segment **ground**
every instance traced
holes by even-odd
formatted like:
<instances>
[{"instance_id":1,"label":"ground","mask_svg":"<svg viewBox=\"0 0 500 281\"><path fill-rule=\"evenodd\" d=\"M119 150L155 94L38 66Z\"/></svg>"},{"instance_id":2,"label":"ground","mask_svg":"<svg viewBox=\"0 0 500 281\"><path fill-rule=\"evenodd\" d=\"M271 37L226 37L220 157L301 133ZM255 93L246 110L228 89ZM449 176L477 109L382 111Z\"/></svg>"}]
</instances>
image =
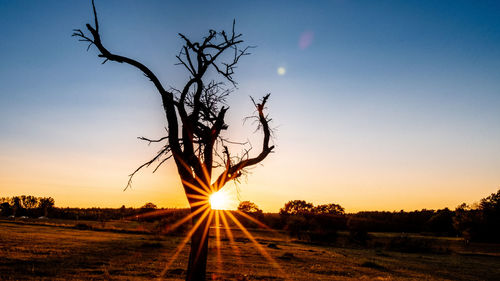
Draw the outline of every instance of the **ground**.
<instances>
[{"instance_id":1,"label":"ground","mask_svg":"<svg viewBox=\"0 0 500 281\"><path fill-rule=\"evenodd\" d=\"M384 250L312 245L291 240L281 233L258 230L251 231L261 247L269 254L271 261L261 255L256 246L239 231L234 230L234 245L222 229L220 261L218 263L215 230L211 228L208 267L208 279L219 280L468 280L500 280L500 256L492 254L452 253L431 254L405 253ZM183 280L188 256L188 247L181 251L177 259L166 269L166 266L184 236L163 236L146 234L119 233L108 231L81 230L65 225L43 225L0 220L0 280L7 280Z\"/></svg>"}]
</instances>

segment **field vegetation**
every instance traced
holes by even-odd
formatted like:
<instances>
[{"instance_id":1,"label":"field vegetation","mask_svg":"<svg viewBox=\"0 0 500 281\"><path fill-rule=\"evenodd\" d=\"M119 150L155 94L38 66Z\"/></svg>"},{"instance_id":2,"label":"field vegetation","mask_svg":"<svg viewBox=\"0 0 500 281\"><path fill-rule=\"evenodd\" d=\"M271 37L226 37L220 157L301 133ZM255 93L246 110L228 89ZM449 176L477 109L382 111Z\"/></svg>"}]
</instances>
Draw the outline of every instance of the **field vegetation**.
<instances>
[{"instance_id":1,"label":"field vegetation","mask_svg":"<svg viewBox=\"0 0 500 281\"><path fill-rule=\"evenodd\" d=\"M448 247L444 253L403 251L399 248L385 247L359 247L349 243L347 239L337 245L322 245L307 243L289 238L285 233L259 229L250 230L258 242L276 262L281 270L271 264L261 256L256 247L238 229L230 229L234 236L234 243L222 230L220 264L218 260L213 227L209 246L208 275L211 280L500 280L498 245L494 247L472 243L465 248L459 239L433 237L431 242ZM2 220L0 224L0 280L148 280L162 276L166 280L184 280L188 252L185 248L169 268L165 268L177 246L184 236L179 234L171 235L139 234L100 230L97 221L94 230L79 230L71 221L40 224L36 221L17 222ZM371 234L380 244L397 237L392 233ZM416 241L429 238L409 235L405 238ZM340 237L349 234L341 232Z\"/></svg>"},{"instance_id":2,"label":"field vegetation","mask_svg":"<svg viewBox=\"0 0 500 281\"><path fill-rule=\"evenodd\" d=\"M228 223L227 227L213 223L209 231L208 276L210 280L500 280L500 247L498 231L500 191L483 199L473 208L463 205L452 211L447 209L406 212L361 212L347 215L339 204L329 204L317 206L301 200L290 201L277 213L263 213L255 203L243 201L237 211L230 211L254 236L258 244L253 243L234 223ZM189 209L160 209L150 202L139 208L102 209L56 208L52 198L37 198L28 195L1 199L0 236L0 280L148 280L161 277L167 280L182 280L186 274L189 243L171 264L172 257L191 227L190 221L180 225L175 223L189 215ZM271 259L264 258L258 248L265 249ZM220 250L217 250L216 232L220 233Z\"/></svg>"}]
</instances>

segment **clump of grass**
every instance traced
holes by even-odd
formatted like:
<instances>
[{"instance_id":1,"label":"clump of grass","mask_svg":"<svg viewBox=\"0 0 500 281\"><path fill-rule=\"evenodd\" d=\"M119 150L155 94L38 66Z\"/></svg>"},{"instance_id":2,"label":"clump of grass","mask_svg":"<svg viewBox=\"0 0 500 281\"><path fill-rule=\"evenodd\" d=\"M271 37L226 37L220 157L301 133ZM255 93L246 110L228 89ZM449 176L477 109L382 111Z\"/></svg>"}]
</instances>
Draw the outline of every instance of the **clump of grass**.
<instances>
[{"instance_id":1,"label":"clump of grass","mask_svg":"<svg viewBox=\"0 0 500 281\"><path fill-rule=\"evenodd\" d=\"M375 254L378 256L386 257L390 257L390 255L380 250L376 250Z\"/></svg>"},{"instance_id":2,"label":"clump of grass","mask_svg":"<svg viewBox=\"0 0 500 281\"><path fill-rule=\"evenodd\" d=\"M79 223L75 225L75 228L81 230L92 230L92 226L84 223Z\"/></svg>"},{"instance_id":3,"label":"clump of grass","mask_svg":"<svg viewBox=\"0 0 500 281\"><path fill-rule=\"evenodd\" d=\"M381 270L385 270L386 268L384 266L380 265L375 262L371 261L366 261L362 263L361 262L360 266L370 268Z\"/></svg>"},{"instance_id":4,"label":"clump of grass","mask_svg":"<svg viewBox=\"0 0 500 281\"><path fill-rule=\"evenodd\" d=\"M279 249L278 245L275 243L270 243L266 246L273 249Z\"/></svg>"},{"instance_id":5,"label":"clump of grass","mask_svg":"<svg viewBox=\"0 0 500 281\"><path fill-rule=\"evenodd\" d=\"M432 244L429 240L425 239L408 237L409 236L402 236L400 237L395 237L390 240L386 247L388 251L389 250L408 253L426 253L433 252Z\"/></svg>"},{"instance_id":6,"label":"clump of grass","mask_svg":"<svg viewBox=\"0 0 500 281\"><path fill-rule=\"evenodd\" d=\"M185 270L180 268L174 268L176 269L172 269L168 270L168 274L175 275L183 275L185 272Z\"/></svg>"},{"instance_id":7,"label":"clump of grass","mask_svg":"<svg viewBox=\"0 0 500 281\"><path fill-rule=\"evenodd\" d=\"M296 258L293 253L289 252L285 252L284 254L279 257L280 259L285 260L289 260L296 259Z\"/></svg>"},{"instance_id":8,"label":"clump of grass","mask_svg":"<svg viewBox=\"0 0 500 281\"><path fill-rule=\"evenodd\" d=\"M146 242L142 244L141 247L146 248L162 248L163 246L163 244L159 242Z\"/></svg>"}]
</instances>

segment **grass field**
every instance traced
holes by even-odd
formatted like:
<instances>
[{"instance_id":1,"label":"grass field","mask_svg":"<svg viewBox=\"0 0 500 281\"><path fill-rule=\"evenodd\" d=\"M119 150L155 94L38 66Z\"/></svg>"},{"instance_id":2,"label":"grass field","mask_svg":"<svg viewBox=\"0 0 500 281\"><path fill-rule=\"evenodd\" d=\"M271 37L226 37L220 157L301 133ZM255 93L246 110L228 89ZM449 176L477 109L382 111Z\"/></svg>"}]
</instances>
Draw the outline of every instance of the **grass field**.
<instances>
[{"instance_id":1,"label":"grass field","mask_svg":"<svg viewBox=\"0 0 500 281\"><path fill-rule=\"evenodd\" d=\"M233 230L234 244L225 233L221 238L220 262L218 262L216 245L214 237L215 232L212 228L209 249L208 276L214 280L472 280L500 280L500 256L493 254L467 253L454 252L442 254L403 253L383 250L311 245L292 241L282 234L261 230L252 232L259 243L275 263L271 262L260 254L256 246L239 231ZM177 259L165 270L167 263L184 236L161 236L146 234L118 233L107 231L80 230L63 225L48 225L26 224L9 221L0 221L0 279L5 280L148 280L160 278L163 271L163 280L183 280L188 256L187 248L182 251Z\"/></svg>"}]
</instances>

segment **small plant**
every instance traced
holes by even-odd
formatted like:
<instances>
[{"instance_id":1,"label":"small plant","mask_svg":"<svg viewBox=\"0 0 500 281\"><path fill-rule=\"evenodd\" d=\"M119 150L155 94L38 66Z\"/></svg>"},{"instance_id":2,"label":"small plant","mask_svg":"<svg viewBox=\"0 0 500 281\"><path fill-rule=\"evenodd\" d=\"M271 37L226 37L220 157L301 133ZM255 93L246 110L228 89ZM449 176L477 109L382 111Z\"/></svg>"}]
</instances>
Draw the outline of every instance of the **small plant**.
<instances>
[{"instance_id":1,"label":"small plant","mask_svg":"<svg viewBox=\"0 0 500 281\"><path fill-rule=\"evenodd\" d=\"M75 228L81 230L92 230L92 226L89 225L84 223L79 223L75 225Z\"/></svg>"},{"instance_id":2,"label":"small plant","mask_svg":"<svg viewBox=\"0 0 500 281\"><path fill-rule=\"evenodd\" d=\"M381 270L385 270L386 268L384 266L380 265L375 262L371 261L367 261L363 262L360 266L370 268Z\"/></svg>"},{"instance_id":3,"label":"small plant","mask_svg":"<svg viewBox=\"0 0 500 281\"><path fill-rule=\"evenodd\" d=\"M433 250L432 244L430 240L426 239L418 238L412 238L405 235L400 236L392 238L389 242L386 247L389 250L402 252L409 253L419 253L432 252Z\"/></svg>"}]
</instances>

